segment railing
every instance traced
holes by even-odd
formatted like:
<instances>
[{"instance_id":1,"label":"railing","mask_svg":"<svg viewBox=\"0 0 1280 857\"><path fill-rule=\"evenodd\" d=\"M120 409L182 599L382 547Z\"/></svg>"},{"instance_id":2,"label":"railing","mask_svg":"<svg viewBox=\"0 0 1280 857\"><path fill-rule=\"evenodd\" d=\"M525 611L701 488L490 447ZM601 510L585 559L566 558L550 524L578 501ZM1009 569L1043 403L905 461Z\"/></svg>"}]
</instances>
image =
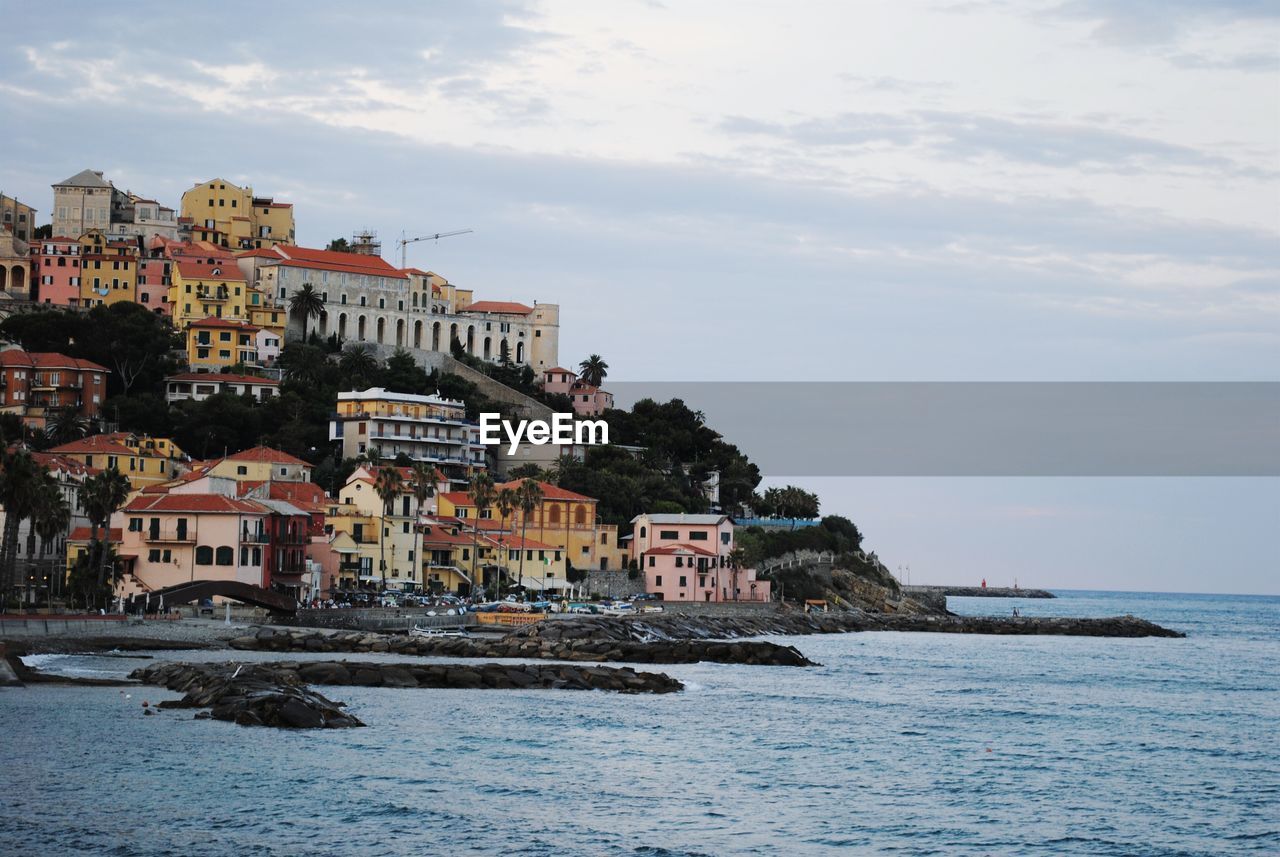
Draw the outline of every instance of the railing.
<instances>
[{"instance_id":1,"label":"railing","mask_svg":"<svg viewBox=\"0 0 1280 857\"><path fill-rule=\"evenodd\" d=\"M264 531L256 532L242 531L240 542L250 544L268 544L270 540L270 534Z\"/></svg>"},{"instance_id":2,"label":"railing","mask_svg":"<svg viewBox=\"0 0 1280 857\"><path fill-rule=\"evenodd\" d=\"M151 529L144 531L144 541L163 543L194 543L196 539L194 531L174 529L170 530Z\"/></svg>"}]
</instances>

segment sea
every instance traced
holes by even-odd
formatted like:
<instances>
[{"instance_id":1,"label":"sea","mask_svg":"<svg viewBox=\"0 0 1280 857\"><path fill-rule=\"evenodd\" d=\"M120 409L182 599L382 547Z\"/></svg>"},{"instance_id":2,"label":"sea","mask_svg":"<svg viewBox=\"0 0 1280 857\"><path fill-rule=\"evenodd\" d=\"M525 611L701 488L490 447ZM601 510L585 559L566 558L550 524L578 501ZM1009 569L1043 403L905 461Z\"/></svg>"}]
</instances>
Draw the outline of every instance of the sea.
<instances>
[{"instance_id":1,"label":"sea","mask_svg":"<svg viewBox=\"0 0 1280 857\"><path fill-rule=\"evenodd\" d=\"M410 855L441 854L628 855L991 854L1167 855L1280 854L1280 597L1060 591L1056 600L951 598L950 609L964 614L1108 616L1130 613L1185 632L1187 639L1110 639L881 632L771 639L795 646L822 666L807 669L706 664L660 667L687 685L679 695L625 696L596 692L323 688L369 725L362 729L294 732L195 719L189 709L144 716L141 704L178 696L155 688L36 687L0 690L1 855ZM119 676L147 660L60 654L36 658L40 668L78 675ZM173 652L155 658L226 658L227 653ZM245 660L279 656L234 653Z\"/></svg>"}]
</instances>

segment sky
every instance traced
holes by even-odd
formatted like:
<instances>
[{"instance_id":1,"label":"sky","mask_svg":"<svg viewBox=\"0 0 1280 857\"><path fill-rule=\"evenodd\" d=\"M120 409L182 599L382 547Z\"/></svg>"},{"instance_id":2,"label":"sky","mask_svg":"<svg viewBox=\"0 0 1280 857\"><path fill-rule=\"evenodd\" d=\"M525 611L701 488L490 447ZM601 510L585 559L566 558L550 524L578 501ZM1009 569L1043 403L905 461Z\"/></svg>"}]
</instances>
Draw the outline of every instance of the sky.
<instances>
[{"instance_id":1,"label":"sky","mask_svg":"<svg viewBox=\"0 0 1280 857\"><path fill-rule=\"evenodd\" d=\"M208 11L165 4L0 3L7 36L0 45L0 189L49 214L52 184L86 168L175 207L184 189L216 175L295 203L300 244L315 245L369 227L393 258L395 238L468 228L474 233L410 247L409 264L437 271L485 299L560 303L562 364L599 352L617 381L1278 381L1280 342L1280 6L1259 0L1047 0L1043 2L586 2L217 4ZM851 516L890 567L911 564L913 582L970 583L977 579L1071 588L1280 593L1280 487L1275 479L913 479L795 478L776 472L770 483L797 482L821 491L824 511Z\"/></svg>"}]
</instances>

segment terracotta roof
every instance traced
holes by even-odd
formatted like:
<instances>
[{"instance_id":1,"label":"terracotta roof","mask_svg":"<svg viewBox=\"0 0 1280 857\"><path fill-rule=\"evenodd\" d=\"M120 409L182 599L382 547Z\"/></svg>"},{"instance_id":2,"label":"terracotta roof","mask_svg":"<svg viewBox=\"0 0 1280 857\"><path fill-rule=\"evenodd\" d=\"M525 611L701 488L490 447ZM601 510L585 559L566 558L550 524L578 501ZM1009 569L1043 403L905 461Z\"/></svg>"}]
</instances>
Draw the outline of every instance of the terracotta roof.
<instances>
[{"instance_id":1,"label":"terracotta roof","mask_svg":"<svg viewBox=\"0 0 1280 857\"><path fill-rule=\"evenodd\" d=\"M268 258L278 260L282 257L269 248L258 248L251 250L236 253L236 258Z\"/></svg>"},{"instance_id":2,"label":"terracotta roof","mask_svg":"<svg viewBox=\"0 0 1280 857\"><path fill-rule=\"evenodd\" d=\"M133 455L141 454L120 443L118 438L105 435L99 435L74 441L54 447L48 451L57 454L100 454Z\"/></svg>"},{"instance_id":3,"label":"terracotta roof","mask_svg":"<svg viewBox=\"0 0 1280 857\"><path fill-rule=\"evenodd\" d=\"M232 461L249 461L299 465L310 467L309 463L292 456L282 451L263 446L259 446L226 456L223 460Z\"/></svg>"},{"instance_id":4,"label":"terracotta roof","mask_svg":"<svg viewBox=\"0 0 1280 857\"><path fill-rule=\"evenodd\" d=\"M223 373L184 373L166 377L166 381L196 381L227 383L240 383L271 386L278 386L280 382L272 379L253 376Z\"/></svg>"},{"instance_id":5,"label":"terracotta roof","mask_svg":"<svg viewBox=\"0 0 1280 857\"><path fill-rule=\"evenodd\" d=\"M691 544L680 543L680 544L669 545L652 548L644 552L647 554L658 555L692 554L704 556L718 556L714 552L707 549L691 545Z\"/></svg>"},{"instance_id":6,"label":"terracotta roof","mask_svg":"<svg viewBox=\"0 0 1280 857\"><path fill-rule=\"evenodd\" d=\"M215 279L240 282L245 282L246 278L232 259L210 265L206 262L179 259L174 262L180 275L185 279Z\"/></svg>"},{"instance_id":7,"label":"terracotta roof","mask_svg":"<svg viewBox=\"0 0 1280 857\"><path fill-rule=\"evenodd\" d=\"M532 539L524 538L517 534L498 537L486 536L486 540L505 549L548 550L562 551L566 549L557 546L543 543Z\"/></svg>"},{"instance_id":8,"label":"terracotta roof","mask_svg":"<svg viewBox=\"0 0 1280 857\"><path fill-rule=\"evenodd\" d=\"M32 457L39 465L51 470L63 470L76 475L86 475L97 472L96 468L87 467L83 462L59 454L42 452L33 452Z\"/></svg>"},{"instance_id":9,"label":"terracotta roof","mask_svg":"<svg viewBox=\"0 0 1280 857\"><path fill-rule=\"evenodd\" d=\"M287 267L300 267L399 279L407 279L407 275L378 256L305 248L292 245L276 245L272 249L281 260L280 264Z\"/></svg>"},{"instance_id":10,"label":"terracotta roof","mask_svg":"<svg viewBox=\"0 0 1280 857\"><path fill-rule=\"evenodd\" d=\"M467 312L528 315L533 312L533 308L517 302L489 301L478 301L458 311Z\"/></svg>"},{"instance_id":11,"label":"terracotta roof","mask_svg":"<svg viewBox=\"0 0 1280 857\"><path fill-rule=\"evenodd\" d=\"M231 328L239 329L247 332L260 330L261 328L242 321L235 321L214 317L208 317L199 321L189 322L188 327Z\"/></svg>"},{"instance_id":12,"label":"terracotta roof","mask_svg":"<svg viewBox=\"0 0 1280 857\"><path fill-rule=\"evenodd\" d=\"M596 499L564 489L550 483L538 481L543 493L543 499L548 500L571 500L596 503ZM517 489L524 480L514 480L495 485L496 490L507 488Z\"/></svg>"},{"instance_id":13,"label":"terracotta roof","mask_svg":"<svg viewBox=\"0 0 1280 857\"><path fill-rule=\"evenodd\" d=\"M51 352L29 352L19 349L0 350L0 366L24 367L29 368L61 368L96 371L106 373L110 370L93 362Z\"/></svg>"},{"instance_id":14,"label":"terracotta roof","mask_svg":"<svg viewBox=\"0 0 1280 857\"><path fill-rule=\"evenodd\" d=\"M577 377L577 372L561 367L555 367L543 370L543 374L552 373L565 373Z\"/></svg>"},{"instance_id":15,"label":"terracotta roof","mask_svg":"<svg viewBox=\"0 0 1280 857\"><path fill-rule=\"evenodd\" d=\"M161 495L143 495L136 498L124 507L124 512L184 512L222 514L267 514L267 508L251 500L238 499L216 494L165 494Z\"/></svg>"}]
</instances>

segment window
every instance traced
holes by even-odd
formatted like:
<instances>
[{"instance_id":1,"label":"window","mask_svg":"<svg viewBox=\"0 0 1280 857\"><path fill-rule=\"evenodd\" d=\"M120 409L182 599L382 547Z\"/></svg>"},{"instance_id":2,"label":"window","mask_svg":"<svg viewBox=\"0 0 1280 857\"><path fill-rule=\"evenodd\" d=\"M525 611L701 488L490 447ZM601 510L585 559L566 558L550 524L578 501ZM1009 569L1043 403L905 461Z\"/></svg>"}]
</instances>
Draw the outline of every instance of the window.
<instances>
[{"instance_id":1,"label":"window","mask_svg":"<svg viewBox=\"0 0 1280 857\"><path fill-rule=\"evenodd\" d=\"M208 566L213 564L213 549L208 546L197 546L195 553L195 561L196 565Z\"/></svg>"},{"instance_id":2,"label":"window","mask_svg":"<svg viewBox=\"0 0 1280 857\"><path fill-rule=\"evenodd\" d=\"M683 587L687 586L687 578L683 575L679 577L679 587Z\"/></svg>"},{"instance_id":3,"label":"window","mask_svg":"<svg viewBox=\"0 0 1280 857\"><path fill-rule=\"evenodd\" d=\"M641 525L639 534L640 538L644 538L647 534L647 528Z\"/></svg>"},{"instance_id":4,"label":"window","mask_svg":"<svg viewBox=\"0 0 1280 857\"><path fill-rule=\"evenodd\" d=\"M691 531L688 538L692 541L707 541L708 536L705 531Z\"/></svg>"},{"instance_id":5,"label":"window","mask_svg":"<svg viewBox=\"0 0 1280 857\"><path fill-rule=\"evenodd\" d=\"M648 564L650 568L654 567L656 563L654 556L648 556Z\"/></svg>"},{"instance_id":6,"label":"window","mask_svg":"<svg viewBox=\"0 0 1280 857\"><path fill-rule=\"evenodd\" d=\"M586 506L578 506L575 512L574 524L579 525L584 525L586 521Z\"/></svg>"},{"instance_id":7,"label":"window","mask_svg":"<svg viewBox=\"0 0 1280 857\"><path fill-rule=\"evenodd\" d=\"M659 538L665 540L678 540L679 536L678 531L659 531Z\"/></svg>"},{"instance_id":8,"label":"window","mask_svg":"<svg viewBox=\"0 0 1280 857\"><path fill-rule=\"evenodd\" d=\"M216 551L216 564L220 566L230 566L234 564L234 552L232 548L228 546L219 546Z\"/></svg>"},{"instance_id":9,"label":"window","mask_svg":"<svg viewBox=\"0 0 1280 857\"><path fill-rule=\"evenodd\" d=\"M683 557L679 556L676 556L675 561L675 567L680 568L684 565L683 561Z\"/></svg>"},{"instance_id":10,"label":"window","mask_svg":"<svg viewBox=\"0 0 1280 857\"><path fill-rule=\"evenodd\" d=\"M161 553L159 549L150 549L148 556L148 560L151 562L156 563L160 562Z\"/></svg>"},{"instance_id":11,"label":"window","mask_svg":"<svg viewBox=\"0 0 1280 857\"><path fill-rule=\"evenodd\" d=\"M727 545L730 543L731 535L729 532L722 532L720 535L721 544Z\"/></svg>"},{"instance_id":12,"label":"window","mask_svg":"<svg viewBox=\"0 0 1280 857\"><path fill-rule=\"evenodd\" d=\"M662 575L655 575L655 585L660 587L662 584Z\"/></svg>"},{"instance_id":13,"label":"window","mask_svg":"<svg viewBox=\"0 0 1280 857\"><path fill-rule=\"evenodd\" d=\"M129 523L129 531L134 532L141 532L143 528L143 522L142 518L130 518Z\"/></svg>"}]
</instances>

